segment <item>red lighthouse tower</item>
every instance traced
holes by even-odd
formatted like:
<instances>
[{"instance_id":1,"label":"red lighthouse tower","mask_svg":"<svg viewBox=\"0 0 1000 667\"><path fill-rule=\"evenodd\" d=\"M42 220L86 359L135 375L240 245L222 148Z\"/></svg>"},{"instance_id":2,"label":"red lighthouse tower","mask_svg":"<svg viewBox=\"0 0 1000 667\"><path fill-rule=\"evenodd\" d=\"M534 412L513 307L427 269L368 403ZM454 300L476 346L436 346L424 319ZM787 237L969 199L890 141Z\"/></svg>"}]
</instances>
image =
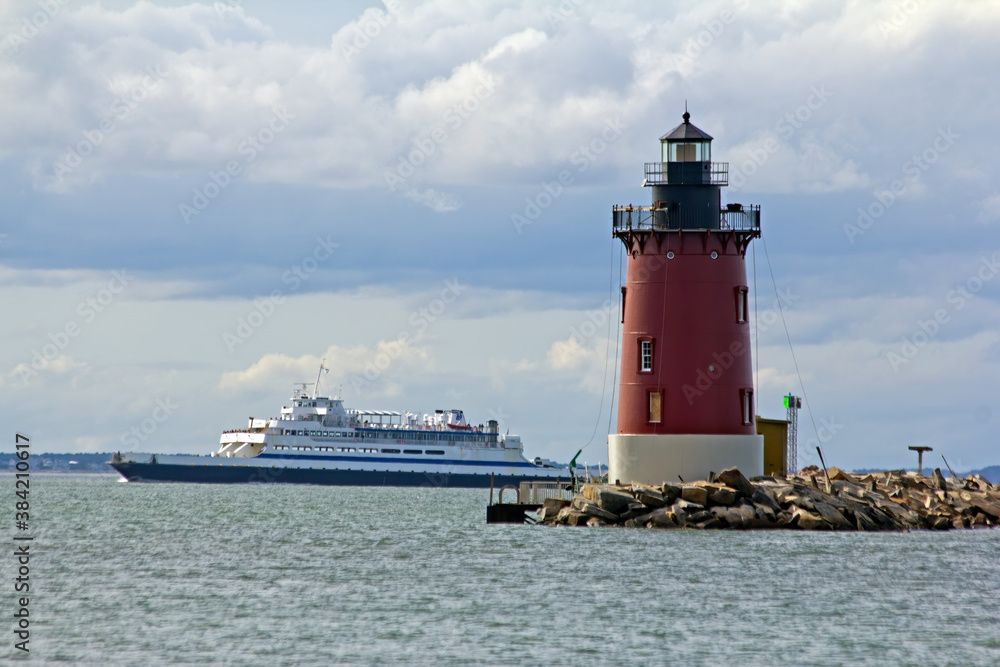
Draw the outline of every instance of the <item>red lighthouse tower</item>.
<instances>
[{"instance_id":1,"label":"red lighthouse tower","mask_svg":"<svg viewBox=\"0 0 1000 667\"><path fill-rule=\"evenodd\" d=\"M728 163L711 163L711 136L691 124L686 110L682 123L661 138L661 162L646 163L644 186L652 188L652 206L613 208L613 236L622 241L628 254L626 284L622 289L623 331L617 433L609 437L609 480L656 482L706 479L709 474L735 465L748 475L763 474L763 438L756 433L745 256L749 243L760 234L760 206L721 205L721 187L728 184Z\"/></svg>"}]
</instances>

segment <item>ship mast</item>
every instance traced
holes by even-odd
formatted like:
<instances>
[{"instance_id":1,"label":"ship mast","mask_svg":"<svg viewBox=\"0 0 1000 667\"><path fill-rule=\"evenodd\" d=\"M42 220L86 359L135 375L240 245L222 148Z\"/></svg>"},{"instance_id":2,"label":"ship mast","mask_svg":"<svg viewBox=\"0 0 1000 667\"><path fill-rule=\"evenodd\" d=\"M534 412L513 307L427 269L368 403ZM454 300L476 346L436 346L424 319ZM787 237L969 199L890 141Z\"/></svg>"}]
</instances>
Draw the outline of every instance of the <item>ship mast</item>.
<instances>
[{"instance_id":1,"label":"ship mast","mask_svg":"<svg viewBox=\"0 0 1000 667\"><path fill-rule=\"evenodd\" d=\"M317 375L317 379L314 385L313 395L312 397L313 399L317 398L318 394L318 390L320 385L320 380L322 373L326 370L324 366L325 358L321 360L321 363Z\"/></svg>"}]
</instances>

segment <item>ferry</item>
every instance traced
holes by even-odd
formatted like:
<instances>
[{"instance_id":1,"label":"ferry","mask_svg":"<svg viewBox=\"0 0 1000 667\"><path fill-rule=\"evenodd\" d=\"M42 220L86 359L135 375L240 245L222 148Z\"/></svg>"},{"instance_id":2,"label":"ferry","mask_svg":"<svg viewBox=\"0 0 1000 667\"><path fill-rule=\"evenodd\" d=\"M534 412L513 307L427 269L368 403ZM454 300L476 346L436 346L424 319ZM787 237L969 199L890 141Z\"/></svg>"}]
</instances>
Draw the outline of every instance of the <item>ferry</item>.
<instances>
[{"instance_id":1,"label":"ferry","mask_svg":"<svg viewBox=\"0 0 1000 667\"><path fill-rule=\"evenodd\" d=\"M387 411L346 409L340 396L318 396L319 376L315 384L299 383L291 395L291 404L282 408L279 418L263 419L251 417L246 428L225 431L221 436L219 449L208 455L115 453L109 464L128 481L224 483L275 483L367 486L500 487L527 481L571 481L570 468L541 458L525 459L520 436L500 433L496 419L476 426L468 424L462 409L436 410L433 414Z\"/></svg>"}]
</instances>

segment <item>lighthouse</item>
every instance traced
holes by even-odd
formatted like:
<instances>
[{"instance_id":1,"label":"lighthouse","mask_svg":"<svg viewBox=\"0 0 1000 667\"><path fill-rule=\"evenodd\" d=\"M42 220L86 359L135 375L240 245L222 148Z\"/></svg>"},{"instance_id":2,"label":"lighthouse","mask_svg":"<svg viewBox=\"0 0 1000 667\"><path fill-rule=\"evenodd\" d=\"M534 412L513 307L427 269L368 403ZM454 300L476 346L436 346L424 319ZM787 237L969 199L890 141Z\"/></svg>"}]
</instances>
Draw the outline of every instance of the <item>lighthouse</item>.
<instances>
[{"instance_id":1,"label":"lighthouse","mask_svg":"<svg viewBox=\"0 0 1000 667\"><path fill-rule=\"evenodd\" d=\"M721 187L728 185L728 164L711 162L711 136L690 123L690 114L685 110L682 123L660 138L661 156L658 162L646 163L643 186L651 189L652 205L613 207L613 236L622 242L627 253L627 280L621 291L622 335L617 432L608 436L610 481L655 483L699 480L734 465L749 476L763 473L763 439L756 431L745 254L750 242L760 235L760 207L721 203Z\"/></svg>"}]
</instances>

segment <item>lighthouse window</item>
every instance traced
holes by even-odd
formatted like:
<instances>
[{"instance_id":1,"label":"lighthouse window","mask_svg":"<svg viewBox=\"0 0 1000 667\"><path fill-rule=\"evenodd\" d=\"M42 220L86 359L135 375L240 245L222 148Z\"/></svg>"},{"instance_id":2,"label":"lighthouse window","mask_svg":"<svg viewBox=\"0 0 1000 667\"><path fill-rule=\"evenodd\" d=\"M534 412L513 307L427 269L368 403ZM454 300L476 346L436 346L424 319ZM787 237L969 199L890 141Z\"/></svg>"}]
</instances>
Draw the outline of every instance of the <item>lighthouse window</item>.
<instances>
[{"instance_id":1,"label":"lighthouse window","mask_svg":"<svg viewBox=\"0 0 1000 667\"><path fill-rule=\"evenodd\" d=\"M661 392L649 392L649 422L654 423L659 423L661 420L661 409L662 397Z\"/></svg>"},{"instance_id":2,"label":"lighthouse window","mask_svg":"<svg viewBox=\"0 0 1000 667\"><path fill-rule=\"evenodd\" d=\"M753 391L749 389L742 390L743 396L743 414L742 416L744 425L752 423L754 414L753 409Z\"/></svg>"},{"instance_id":3,"label":"lighthouse window","mask_svg":"<svg viewBox=\"0 0 1000 667\"><path fill-rule=\"evenodd\" d=\"M642 340L640 343L640 372L652 372L652 340Z\"/></svg>"},{"instance_id":4,"label":"lighthouse window","mask_svg":"<svg viewBox=\"0 0 1000 667\"><path fill-rule=\"evenodd\" d=\"M737 319L738 322L748 322L748 289L740 287L736 291L736 297Z\"/></svg>"}]
</instances>

